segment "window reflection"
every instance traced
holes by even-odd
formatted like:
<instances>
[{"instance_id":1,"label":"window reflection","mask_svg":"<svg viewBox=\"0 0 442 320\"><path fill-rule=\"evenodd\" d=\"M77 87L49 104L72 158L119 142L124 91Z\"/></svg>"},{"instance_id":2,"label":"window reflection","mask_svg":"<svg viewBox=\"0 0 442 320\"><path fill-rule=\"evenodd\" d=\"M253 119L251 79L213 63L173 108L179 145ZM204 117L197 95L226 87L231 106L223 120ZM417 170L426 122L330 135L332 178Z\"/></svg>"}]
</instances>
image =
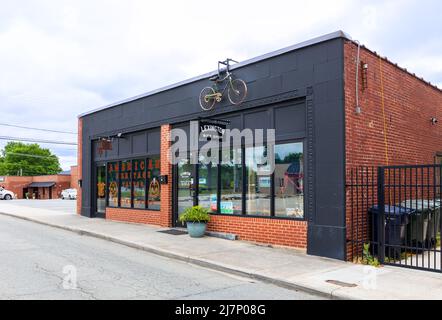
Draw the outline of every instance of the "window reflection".
<instances>
[{"instance_id":1,"label":"window reflection","mask_svg":"<svg viewBox=\"0 0 442 320\"><path fill-rule=\"evenodd\" d=\"M198 176L198 204L202 207L207 208L211 212L217 212L217 198L218 176L218 168L217 164L207 163L201 154L199 155Z\"/></svg>"},{"instance_id":2,"label":"window reflection","mask_svg":"<svg viewBox=\"0 0 442 320\"><path fill-rule=\"evenodd\" d=\"M117 162L111 162L107 164L108 170L108 203L109 207L118 207L118 196L119 192L118 181L119 167L119 163Z\"/></svg>"},{"instance_id":3,"label":"window reflection","mask_svg":"<svg viewBox=\"0 0 442 320\"><path fill-rule=\"evenodd\" d=\"M262 172L268 172L268 165L265 160L267 156L267 146L258 146L256 147L249 147L245 149L246 177L246 214L251 215L271 216L271 175L263 175Z\"/></svg>"},{"instance_id":4,"label":"window reflection","mask_svg":"<svg viewBox=\"0 0 442 320\"><path fill-rule=\"evenodd\" d=\"M120 201L120 206L126 208L131 208L131 161L122 161L121 163L120 174L120 194L121 192Z\"/></svg>"},{"instance_id":5,"label":"window reflection","mask_svg":"<svg viewBox=\"0 0 442 320\"><path fill-rule=\"evenodd\" d=\"M275 146L275 172L274 176L275 190L275 216L279 216L299 218L304 218L304 188L303 147L303 143L288 143L286 144L280 144Z\"/></svg>"},{"instance_id":6,"label":"window reflection","mask_svg":"<svg viewBox=\"0 0 442 320\"><path fill-rule=\"evenodd\" d=\"M160 210L161 188L159 179L160 175L160 156L154 156L148 159L147 173L148 185L148 209L155 210Z\"/></svg>"},{"instance_id":7,"label":"window reflection","mask_svg":"<svg viewBox=\"0 0 442 320\"><path fill-rule=\"evenodd\" d=\"M133 161L133 166L132 164L133 174L133 202L134 208L138 208L142 209L146 207L145 193L146 179L146 163L144 159L137 159Z\"/></svg>"},{"instance_id":8,"label":"window reflection","mask_svg":"<svg viewBox=\"0 0 442 320\"><path fill-rule=\"evenodd\" d=\"M241 148L232 148L229 150L223 150L222 157L222 163L220 167L221 173L221 190L220 209L220 213L225 214L242 214L242 184L243 180L242 165L242 152Z\"/></svg>"}]
</instances>

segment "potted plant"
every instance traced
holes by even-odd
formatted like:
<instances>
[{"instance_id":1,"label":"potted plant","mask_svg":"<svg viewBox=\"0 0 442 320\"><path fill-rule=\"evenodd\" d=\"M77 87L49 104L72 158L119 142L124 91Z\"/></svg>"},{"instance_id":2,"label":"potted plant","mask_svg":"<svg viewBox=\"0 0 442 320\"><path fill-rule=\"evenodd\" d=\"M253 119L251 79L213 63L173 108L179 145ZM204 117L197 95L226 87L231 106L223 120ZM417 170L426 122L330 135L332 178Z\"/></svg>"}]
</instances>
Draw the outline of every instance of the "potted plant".
<instances>
[{"instance_id":1,"label":"potted plant","mask_svg":"<svg viewBox=\"0 0 442 320\"><path fill-rule=\"evenodd\" d=\"M26 192L25 195L26 199L29 199L29 194L30 196L29 192Z\"/></svg>"},{"instance_id":2,"label":"potted plant","mask_svg":"<svg viewBox=\"0 0 442 320\"><path fill-rule=\"evenodd\" d=\"M186 222L188 232L190 236L194 238L198 238L203 237L207 228L207 224L210 220L210 216L207 209L200 206L194 206L186 209L182 215L178 218L182 222Z\"/></svg>"}]
</instances>

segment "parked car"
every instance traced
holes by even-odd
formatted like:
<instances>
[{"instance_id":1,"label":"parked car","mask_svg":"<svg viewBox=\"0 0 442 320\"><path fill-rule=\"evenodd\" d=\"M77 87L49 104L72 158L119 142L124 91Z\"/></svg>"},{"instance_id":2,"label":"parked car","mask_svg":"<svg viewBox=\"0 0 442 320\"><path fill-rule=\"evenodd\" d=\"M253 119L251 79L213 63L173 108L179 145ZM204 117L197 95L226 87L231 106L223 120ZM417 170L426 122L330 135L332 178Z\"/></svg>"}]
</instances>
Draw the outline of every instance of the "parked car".
<instances>
[{"instance_id":1,"label":"parked car","mask_svg":"<svg viewBox=\"0 0 442 320\"><path fill-rule=\"evenodd\" d=\"M63 200L66 199L75 200L77 197L77 190L75 189L66 189L61 192L61 197Z\"/></svg>"},{"instance_id":2,"label":"parked car","mask_svg":"<svg viewBox=\"0 0 442 320\"><path fill-rule=\"evenodd\" d=\"M12 192L3 188L4 187L0 187L0 200L11 200L15 198L15 194Z\"/></svg>"}]
</instances>

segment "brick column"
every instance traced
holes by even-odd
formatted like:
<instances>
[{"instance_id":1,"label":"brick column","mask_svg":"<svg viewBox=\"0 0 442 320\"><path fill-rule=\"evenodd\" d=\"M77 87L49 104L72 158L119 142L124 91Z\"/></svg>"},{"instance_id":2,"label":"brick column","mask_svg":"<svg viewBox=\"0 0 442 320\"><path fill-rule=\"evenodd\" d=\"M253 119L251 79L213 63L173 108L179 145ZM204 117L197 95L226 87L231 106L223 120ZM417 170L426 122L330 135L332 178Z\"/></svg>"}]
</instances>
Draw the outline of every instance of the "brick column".
<instances>
[{"instance_id":1,"label":"brick column","mask_svg":"<svg viewBox=\"0 0 442 320\"><path fill-rule=\"evenodd\" d=\"M169 125L162 125L161 128L161 168L161 175L168 175L168 183L161 185L161 211L160 222L161 226L168 227L172 227L172 167L170 159L171 155L169 153L170 142L169 141L171 126Z\"/></svg>"},{"instance_id":2,"label":"brick column","mask_svg":"<svg viewBox=\"0 0 442 320\"><path fill-rule=\"evenodd\" d=\"M82 120L80 117L78 120L78 130L77 161L77 179L82 179ZM77 188L77 214L81 214L82 199L82 195L81 188L79 185Z\"/></svg>"}]
</instances>

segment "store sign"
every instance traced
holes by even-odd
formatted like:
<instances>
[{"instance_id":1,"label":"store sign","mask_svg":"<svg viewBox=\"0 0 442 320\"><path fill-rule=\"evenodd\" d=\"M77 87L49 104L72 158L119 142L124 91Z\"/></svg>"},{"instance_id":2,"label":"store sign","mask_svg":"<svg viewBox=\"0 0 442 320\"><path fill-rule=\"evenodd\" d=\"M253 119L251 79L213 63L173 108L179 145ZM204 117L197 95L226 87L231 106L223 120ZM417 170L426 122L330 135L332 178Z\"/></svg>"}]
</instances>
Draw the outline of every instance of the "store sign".
<instances>
[{"instance_id":1,"label":"store sign","mask_svg":"<svg viewBox=\"0 0 442 320\"><path fill-rule=\"evenodd\" d=\"M112 150L112 140L104 138L101 138L98 143L98 152L101 157L105 151L109 151Z\"/></svg>"},{"instance_id":2,"label":"store sign","mask_svg":"<svg viewBox=\"0 0 442 320\"><path fill-rule=\"evenodd\" d=\"M199 123L199 136L201 141L205 141L209 138L212 140L222 140L227 128L226 122L218 120L210 119L212 120L200 120Z\"/></svg>"}]
</instances>

